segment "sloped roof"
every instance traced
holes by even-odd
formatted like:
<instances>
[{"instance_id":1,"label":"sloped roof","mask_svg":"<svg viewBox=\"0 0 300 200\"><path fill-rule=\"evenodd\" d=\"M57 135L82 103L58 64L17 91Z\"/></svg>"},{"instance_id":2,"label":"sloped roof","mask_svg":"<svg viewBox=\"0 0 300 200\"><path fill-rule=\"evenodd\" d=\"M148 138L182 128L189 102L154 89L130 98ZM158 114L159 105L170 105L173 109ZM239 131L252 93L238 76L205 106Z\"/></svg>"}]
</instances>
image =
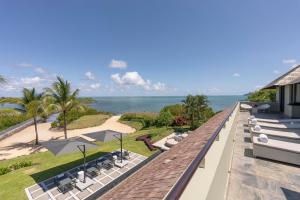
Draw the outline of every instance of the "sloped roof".
<instances>
[{"instance_id":1,"label":"sloped roof","mask_svg":"<svg viewBox=\"0 0 300 200\"><path fill-rule=\"evenodd\" d=\"M291 84L300 83L300 65L298 65L283 75L273 81L264 87L263 89L267 89L274 88L277 86L282 86Z\"/></svg>"},{"instance_id":2,"label":"sloped roof","mask_svg":"<svg viewBox=\"0 0 300 200\"><path fill-rule=\"evenodd\" d=\"M192 162L203 148L209 139L227 117L232 110L227 109L222 112L217 114L200 127L197 129L181 142L168 151L161 154L157 158L150 162L138 171L98 199L105 200L135 200L139 199L148 200L160 200L165 198Z\"/></svg>"}]
</instances>

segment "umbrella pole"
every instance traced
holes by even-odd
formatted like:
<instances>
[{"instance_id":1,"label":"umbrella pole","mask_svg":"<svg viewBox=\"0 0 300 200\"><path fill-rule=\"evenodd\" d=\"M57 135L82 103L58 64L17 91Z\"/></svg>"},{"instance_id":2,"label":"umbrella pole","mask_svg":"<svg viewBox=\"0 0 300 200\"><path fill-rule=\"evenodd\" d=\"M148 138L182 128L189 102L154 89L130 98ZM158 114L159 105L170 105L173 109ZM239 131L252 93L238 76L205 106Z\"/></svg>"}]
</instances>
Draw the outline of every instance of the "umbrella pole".
<instances>
[{"instance_id":1,"label":"umbrella pole","mask_svg":"<svg viewBox=\"0 0 300 200\"><path fill-rule=\"evenodd\" d=\"M86 171L86 150L85 145L83 145L83 149L84 161L84 184L86 181L86 173L85 175Z\"/></svg>"},{"instance_id":2,"label":"umbrella pole","mask_svg":"<svg viewBox=\"0 0 300 200\"><path fill-rule=\"evenodd\" d=\"M122 132L120 136L121 150L121 162L122 164L123 156L123 139Z\"/></svg>"}]
</instances>

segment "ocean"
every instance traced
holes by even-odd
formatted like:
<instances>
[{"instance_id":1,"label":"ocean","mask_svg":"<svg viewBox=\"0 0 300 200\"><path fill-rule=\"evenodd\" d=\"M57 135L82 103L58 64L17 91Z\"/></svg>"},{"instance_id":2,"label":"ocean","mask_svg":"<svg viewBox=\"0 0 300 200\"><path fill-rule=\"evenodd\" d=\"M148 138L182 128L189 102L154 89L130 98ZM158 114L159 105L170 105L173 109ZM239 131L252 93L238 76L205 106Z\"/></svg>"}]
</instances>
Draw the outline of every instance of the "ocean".
<instances>
[{"instance_id":1,"label":"ocean","mask_svg":"<svg viewBox=\"0 0 300 200\"><path fill-rule=\"evenodd\" d=\"M164 106L169 105L180 103L185 99L185 96L141 96L139 97L92 97L97 101L89 105L92 107L100 111L104 111L111 112L117 114L121 114L127 112L159 112ZM245 96L208 96L208 101L209 99L210 105L214 111L219 111L224 109L224 108L233 106L237 101L245 99ZM9 107L14 108L19 106L11 104L0 104L0 109L2 108Z\"/></svg>"},{"instance_id":2,"label":"ocean","mask_svg":"<svg viewBox=\"0 0 300 200\"><path fill-rule=\"evenodd\" d=\"M92 97L97 101L91 104L92 107L98 110L112 112L117 114L121 114L127 112L159 112L164 106L174 104L181 103L185 98L185 96L145 96L141 97ZM210 105L214 111L219 111L224 109L224 108L233 106L236 102L240 100L244 100L246 98L243 96L208 96L208 101L209 99Z\"/></svg>"}]
</instances>

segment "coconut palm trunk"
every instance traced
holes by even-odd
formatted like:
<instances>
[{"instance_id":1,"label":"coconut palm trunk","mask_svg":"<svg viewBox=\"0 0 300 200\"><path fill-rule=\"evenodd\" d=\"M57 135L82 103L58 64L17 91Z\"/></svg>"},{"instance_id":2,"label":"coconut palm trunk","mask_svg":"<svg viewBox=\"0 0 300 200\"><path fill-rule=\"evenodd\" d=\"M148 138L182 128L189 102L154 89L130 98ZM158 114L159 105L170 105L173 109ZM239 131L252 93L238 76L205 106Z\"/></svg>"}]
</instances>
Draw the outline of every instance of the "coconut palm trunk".
<instances>
[{"instance_id":1,"label":"coconut palm trunk","mask_svg":"<svg viewBox=\"0 0 300 200\"><path fill-rule=\"evenodd\" d=\"M36 135L36 139L35 144L38 145L39 143L38 131L37 126L37 121L36 117L32 118L34 119L35 131Z\"/></svg>"},{"instance_id":2,"label":"coconut palm trunk","mask_svg":"<svg viewBox=\"0 0 300 200\"><path fill-rule=\"evenodd\" d=\"M67 139L67 124L66 115L66 111L63 111L63 115L64 125L64 131L65 139Z\"/></svg>"}]
</instances>

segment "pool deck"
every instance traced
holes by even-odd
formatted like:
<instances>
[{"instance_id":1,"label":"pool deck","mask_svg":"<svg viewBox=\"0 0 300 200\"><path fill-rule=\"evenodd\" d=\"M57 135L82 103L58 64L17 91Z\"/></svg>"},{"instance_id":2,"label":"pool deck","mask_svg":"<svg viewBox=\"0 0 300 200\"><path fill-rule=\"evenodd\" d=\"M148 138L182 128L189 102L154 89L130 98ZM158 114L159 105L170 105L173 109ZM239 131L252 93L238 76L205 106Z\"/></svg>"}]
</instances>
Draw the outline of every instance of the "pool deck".
<instances>
[{"instance_id":1,"label":"pool deck","mask_svg":"<svg viewBox=\"0 0 300 200\"><path fill-rule=\"evenodd\" d=\"M239 118L235 136L235 143L233 155L232 166L229 181L227 196L227 200L234 200L238 199L249 200L300 200L300 166L291 165L274 161L263 159L253 157L252 144L250 138L250 134L246 125L247 123L247 119L250 115L246 112L240 112Z\"/></svg>"}]
</instances>

